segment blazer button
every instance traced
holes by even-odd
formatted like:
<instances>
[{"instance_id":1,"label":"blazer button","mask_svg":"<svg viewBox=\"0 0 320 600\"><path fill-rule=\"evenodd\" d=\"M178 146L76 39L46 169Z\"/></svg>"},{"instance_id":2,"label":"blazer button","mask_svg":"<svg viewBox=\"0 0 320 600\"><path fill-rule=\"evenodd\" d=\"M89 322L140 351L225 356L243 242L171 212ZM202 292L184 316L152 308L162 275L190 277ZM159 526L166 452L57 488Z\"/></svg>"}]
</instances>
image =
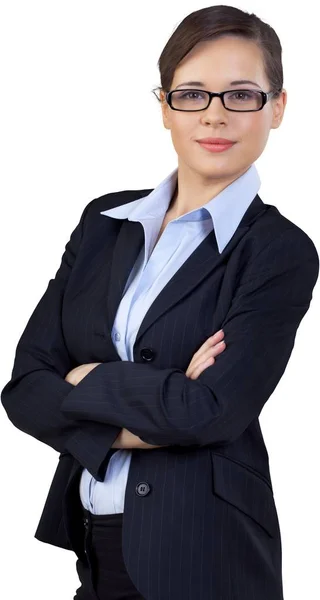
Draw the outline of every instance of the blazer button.
<instances>
[{"instance_id":1,"label":"blazer button","mask_svg":"<svg viewBox=\"0 0 320 600\"><path fill-rule=\"evenodd\" d=\"M154 360L155 354L155 352L150 348L142 348L140 352L140 355L143 360L149 362L153 360Z\"/></svg>"},{"instance_id":2,"label":"blazer button","mask_svg":"<svg viewBox=\"0 0 320 600\"><path fill-rule=\"evenodd\" d=\"M150 485L146 482L140 482L136 487L136 494L139 496L146 496L151 490Z\"/></svg>"}]
</instances>

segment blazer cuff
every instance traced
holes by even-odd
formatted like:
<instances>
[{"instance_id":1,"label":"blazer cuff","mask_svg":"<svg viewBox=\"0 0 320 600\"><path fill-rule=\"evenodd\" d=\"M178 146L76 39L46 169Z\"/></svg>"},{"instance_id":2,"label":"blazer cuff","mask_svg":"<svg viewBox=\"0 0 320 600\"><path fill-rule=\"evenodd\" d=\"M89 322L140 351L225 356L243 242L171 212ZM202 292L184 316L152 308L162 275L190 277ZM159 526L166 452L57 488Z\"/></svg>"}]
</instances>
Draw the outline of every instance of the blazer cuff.
<instances>
[{"instance_id":1,"label":"blazer cuff","mask_svg":"<svg viewBox=\"0 0 320 600\"><path fill-rule=\"evenodd\" d=\"M83 467L87 469L96 480L102 482L104 478L109 458L108 453L122 428L117 426L86 421L86 423L82 423L80 428L68 438L65 444L66 449Z\"/></svg>"}]
</instances>

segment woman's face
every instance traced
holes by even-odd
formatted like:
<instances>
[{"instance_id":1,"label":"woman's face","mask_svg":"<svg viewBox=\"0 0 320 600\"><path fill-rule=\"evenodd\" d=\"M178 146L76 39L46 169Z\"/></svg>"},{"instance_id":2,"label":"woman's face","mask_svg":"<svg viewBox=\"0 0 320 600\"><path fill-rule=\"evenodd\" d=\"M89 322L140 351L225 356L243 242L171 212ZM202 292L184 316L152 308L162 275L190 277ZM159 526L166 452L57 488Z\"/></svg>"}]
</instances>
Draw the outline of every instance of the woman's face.
<instances>
[{"instance_id":1,"label":"woman's face","mask_svg":"<svg viewBox=\"0 0 320 600\"><path fill-rule=\"evenodd\" d=\"M218 97L213 98L208 108L198 112L184 112L172 110L164 100L164 92L160 91L164 127L170 129L173 144L179 158L179 164L183 163L208 181L218 178L230 178L243 174L261 154L267 142L270 130L280 126L286 102L286 91L283 89L279 98L269 100L262 110L255 112L233 112L226 110ZM178 88L185 89L204 89L210 91L219 92L230 89L248 89L270 91L264 70L261 50L254 42L231 35L197 44L180 63L175 72L171 90ZM237 142L225 152L215 153L208 152L195 141L204 137L222 137ZM232 81L244 79L253 81L258 85L248 84L231 85ZM203 86L180 85L189 81L201 81Z\"/></svg>"}]
</instances>

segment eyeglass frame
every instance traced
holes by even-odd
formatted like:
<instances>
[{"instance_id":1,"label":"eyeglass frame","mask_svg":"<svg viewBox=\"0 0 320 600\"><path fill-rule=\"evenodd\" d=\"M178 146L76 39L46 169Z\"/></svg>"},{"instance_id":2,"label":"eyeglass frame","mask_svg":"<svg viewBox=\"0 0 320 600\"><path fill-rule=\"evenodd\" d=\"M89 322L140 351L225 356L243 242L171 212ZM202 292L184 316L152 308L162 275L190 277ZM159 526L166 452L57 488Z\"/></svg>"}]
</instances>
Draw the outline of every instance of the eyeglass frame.
<instances>
[{"instance_id":1,"label":"eyeglass frame","mask_svg":"<svg viewBox=\"0 0 320 600\"><path fill-rule=\"evenodd\" d=\"M198 112L207 109L210 105L213 97L219 97L225 109L234 112L256 112L262 110L266 104L276 93L281 92L281 88L277 88L276 90L265 92L261 90L253 90L248 88L227 90L219 93L211 92L206 90L193 88L184 88L180 89L172 90L165 93L165 98L167 102L171 109L183 112ZM261 95L262 99L262 104L260 108L256 109L245 110L231 109L225 106L224 96L227 92L237 91L239 92L248 91L252 91ZM171 103L171 99L173 92L184 91L190 91L188 90L198 92L205 92L209 95L209 99L208 104L205 108L187 110L189 109L180 109L173 107Z\"/></svg>"}]
</instances>

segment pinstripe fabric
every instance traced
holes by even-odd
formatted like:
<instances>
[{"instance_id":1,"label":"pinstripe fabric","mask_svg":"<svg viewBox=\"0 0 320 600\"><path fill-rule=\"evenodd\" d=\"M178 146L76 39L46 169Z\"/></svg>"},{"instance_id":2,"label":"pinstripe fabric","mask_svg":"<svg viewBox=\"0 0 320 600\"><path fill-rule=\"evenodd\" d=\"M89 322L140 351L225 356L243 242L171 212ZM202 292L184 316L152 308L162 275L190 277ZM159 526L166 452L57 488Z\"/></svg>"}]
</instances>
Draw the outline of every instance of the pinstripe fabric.
<instances>
[{"instance_id":1,"label":"pinstripe fabric","mask_svg":"<svg viewBox=\"0 0 320 600\"><path fill-rule=\"evenodd\" d=\"M144 243L127 281L124 292L118 307L111 334L114 345L122 361L133 360L133 349L137 332L145 315L156 298L182 265L213 229L220 254L231 238L245 212L259 190L261 183L254 163L248 170L202 207L190 211L169 223L155 247L155 242L176 186L178 170L177 168L167 177L149 194L130 203L102 212L105 217L141 222L144 230ZM85 468L80 483L80 495L83 506L94 514L110 514L124 511L125 490L132 454L129 450L118 450L110 459L103 483L99 482Z\"/></svg>"},{"instance_id":2,"label":"pinstripe fabric","mask_svg":"<svg viewBox=\"0 0 320 600\"><path fill-rule=\"evenodd\" d=\"M281 539L266 450L258 418L261 410L282 377L293 348L297 329L310 304L319 269L319 257L313 242L305 232L256 195L228 244L220 255L213 231L202 242L156 298L141 323L133 349L134 362L122 362L111 339L111 329L127 278L144 241L141 223L103 218L100 212L146 195L152 190L131 190L105 195L88 203L65 249L60 266L30 318L17 346L11 379L2 390L1 400L13 424L61 453L36 534L38 540L73 550L84 560L79 484L83 467L102 482L110 456L110 447L123 426L151 444L171 444L163 449L133 450L126 490L122 542L125 566L137 590L149 600L282 600ZM192 356L209 335L223 327L227 350L195 382L184 375ZM63 379L73 366L91 362L102 362L75 387Z\"/></svg>"}]
</instances>

